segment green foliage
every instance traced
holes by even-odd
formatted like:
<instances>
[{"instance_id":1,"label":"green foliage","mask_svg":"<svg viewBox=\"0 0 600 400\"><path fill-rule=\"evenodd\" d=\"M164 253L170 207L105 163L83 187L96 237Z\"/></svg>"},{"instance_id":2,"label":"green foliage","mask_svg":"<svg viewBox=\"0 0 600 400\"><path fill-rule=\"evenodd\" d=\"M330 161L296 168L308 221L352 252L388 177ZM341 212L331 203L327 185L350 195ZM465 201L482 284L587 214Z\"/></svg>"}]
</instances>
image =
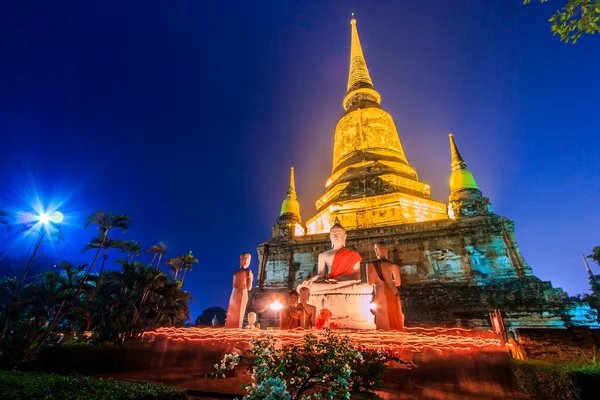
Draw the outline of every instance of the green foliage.
<instances>
[{"instance_id":1,"label":"green foliage","mask_svg":"<svg viewBox=\"0 0 600 400\"><path fill-rule=\"evenodd\" d=\"M191 250L188 255L182 255L176 258L172 258L167 261L167 265L170 265L170 269L173 274L174 280L177 280L179 272L183 271L183 275L181 281L183 284L187 271L192 271L193 264L198 263L199 260L192 254Z\"/></svg>"},{"instance_id":2,"label":"green foliage","mask_svg":"<svg viewBox=\"0 0 600 400\"><path fill-rule=\"evenodd\" d=\"M154 384L140 384L78 376L63 376L51 374L28 373L13 371L0 371L0 398L7 400L25 400L44 399L61 400L65 399L73 400L94 398L98 399L133 400L155 400L188 399L187 395L185 390L164 385Z\"/></svg>"},{"instance_id":3,"label":"green foliage","mask_svg":"<svg viewBox=\"0 0 600 400\"><path fill-rule=\"evenodd\" d=\"M361 346L357 348L362 356L362 358L356 358L350 365L353 372L351 389L354 391L367 391L383 389L383 378L387 368L388 361L400 361L388 352L378 349L372 349Z\"/></svg>"},{"instance_id":4,"label":"green foliage","mask_svg":"<svg viewBox=\"0 0 600 400\"><path fill-rule=\"evenodd\" d=\"M524 393L537 399L555 399L559 400L592 399L597 398L597 389L600 385L600 364L596 362L581 364L570 364L560 365L537 361L525 361L513 360L512 366L513 378L516 387Z\"/></svg>"},{"instance_id":5,"label":"green foliage","mask_svg":"<svg viewBox=\"0 0 600 400\"><path fill-rule=\"evenodd\" d=\"M143 331L160 327L181 326L190 319L188 303L192 298L187 292L183 291L181 282L173 280L157 268L132 261L142 248L137 241L124 242L110 239L107 235L111 229L119 229L125 232L131 222L128 216L97 212L90 216L86 225L96 224L101 235L88 244L85 249L97 249L95 258L91 265L83 264L75 266L67 262L60 263L58 267L26 278L27 270L21 279L0 278L0 363L32 358L42 346L68 343L123 344L135 343L140 339ZM127 249L130 253L129 258L119 260L121 271L91 272L102 250L104 264L109 250L115 248L120 250ZM191 263L198 260L190 253L180 257L186 264L186 268L191 269ZM166 251L166 246L161 244L161 255Z\"/></svg>"},{"instance_id":6,"label":"green foliage","mask_svg":"<svg viewBox=\"0 0 600 400\"><path fill-rule=\"evenodd\" d=\"M591 259L596 263L596 264L600 266L600 246L595 246L592 250L592 254L587 257Z\"/></svg>"},{"instance_id":7,"label":"green foliage","mask_svg":"<svg viewBox=\"0 0 600 400\"><path fill-rule=\"evenodd\" d=\"M559 35L561 41L567 43L571 42L576 43L583 33L592 34L600 32L600 0L567 0L567 4L561 9L556 12L549 20L553 35ZM524 4L528 4L532 0L524 0ZM537 0L542 4L549 0Z\"/></svg>"},{"instance_id":8,"label":"green foliage","mask_svg":"<svg viewBox=\"0 0 600 400\"><path fill-rule=\"evenodd\" d=\"M585 294L585 300L589 303L591 307L600 310L600 274L589 274L589 281L592 294L590 295ZM595 246L592 250L592 254L586 257L593 260L596 264L600 266L600 246Z\"/></svg>"},{"instance_id":9,"label":"green foliage","mask_svg":"<svg viewBox=\"0 0 600 400\"><path fill-rule=\"evenodd\" d=\"M286 344L280 347L271 335L252 340L252 349L240 355L236 354L227 354L220 364L215 365L216 371L207 375L207 378L223 378L239 364L249 364L254 383L246 387L247 393L244 397L245 400L263 399L294 400L313 398L350 398L350 390L365 391L382 388L383 377L389 360L401 361L386 352L360 348L349 341L348 337L338 336L328 331L317 336L308 333L300 344Z\"/></svg>"}]
</instances>

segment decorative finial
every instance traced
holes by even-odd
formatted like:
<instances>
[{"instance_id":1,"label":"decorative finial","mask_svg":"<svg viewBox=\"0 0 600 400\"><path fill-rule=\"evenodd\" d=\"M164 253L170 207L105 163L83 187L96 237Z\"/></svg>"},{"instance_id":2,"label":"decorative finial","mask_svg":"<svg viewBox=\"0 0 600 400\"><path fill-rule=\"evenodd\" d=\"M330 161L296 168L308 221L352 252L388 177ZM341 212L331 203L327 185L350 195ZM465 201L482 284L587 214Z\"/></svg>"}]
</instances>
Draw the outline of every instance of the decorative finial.
<instances>
[{"instance_id":1,"label":"decorative finial","mask_svg":"<svg viewBox=\"0 0 600 400\"><path fill-rule=\"evenodd\" d=\"M459 151L454 140L452 132L451 134L450 132L449 136L451 151L451 165L452 171L454 171L460 169L466 169L466 164Z\"/></svg>"},{"instance_id":2,"label":"decorative finial","mask_svg":"<svg viewBox=\"0 0 600 400\"><path fill-rule=\"evenodd\" d=\"M351 44L350 65L348 83L347 89L349 93L360 88L368 88L373 89L373 84L371 79L369 73L360 42L357 29L357 23L354 14L351 23Z\"/></svg>"},{"instance_id":3,"label":"decorative finial","mask_svg":"<svg viewBox=\"0 0 600 400\"><path fill-rule=\"evenodd\" d=\"M297 197L295 186L295 180L294 167L290 167L290 175L287 193L281 207L280 216L286 214L292 214L296 216L299 221L301 221L300 212L300 206Z\"/></svg>"},{"instance_id":4,"label":"decorative finial","mask_svg":"<svg viewBox=\"0 0 600 400\"><path fill-rule=\"evenodd\" d=\"M295 197L296 195L295 184L294 167L291 167L290 173L290 177L288 191L288 195L294 196Z\"/></svg>"},{"instance_id":5,"label":"decorative finial","mask_svg":"<svg viewBox=\"0 0 600 400\"><path fill-rule=\"evenodd\" d=\"M479 189L471 172L467 168L466 163L459 152L452 134L449 135L451 154L451 168L452 172L449 181L451 192L452 193L458 190L467 189Z\"/></svg>"}]
</instances>

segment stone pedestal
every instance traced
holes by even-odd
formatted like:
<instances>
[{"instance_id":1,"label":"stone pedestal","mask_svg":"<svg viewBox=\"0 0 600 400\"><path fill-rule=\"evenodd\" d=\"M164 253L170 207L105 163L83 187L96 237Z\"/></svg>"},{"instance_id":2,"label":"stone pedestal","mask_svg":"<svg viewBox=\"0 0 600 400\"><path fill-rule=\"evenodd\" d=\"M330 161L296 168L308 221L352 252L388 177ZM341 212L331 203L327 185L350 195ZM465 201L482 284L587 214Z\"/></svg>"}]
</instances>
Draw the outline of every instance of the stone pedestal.
<instances>
[{"instance_id":1,"label":"stone pedestal","mask_svg":"<svg viewBox=\"0 0 600 400\"><path fill-rule=\"evenodd\" d=\"M371 285L363 284L356 285L329 292L312 294L309 299L309 303L317 307L317 313L320 313L324 299L324 307L332 312L332 316L329 322L337 324L340 328L357 329L375 329L374 315L370 312L370 304L372 300L372 293L373 289Z\"/></svg>"}]
</instances>

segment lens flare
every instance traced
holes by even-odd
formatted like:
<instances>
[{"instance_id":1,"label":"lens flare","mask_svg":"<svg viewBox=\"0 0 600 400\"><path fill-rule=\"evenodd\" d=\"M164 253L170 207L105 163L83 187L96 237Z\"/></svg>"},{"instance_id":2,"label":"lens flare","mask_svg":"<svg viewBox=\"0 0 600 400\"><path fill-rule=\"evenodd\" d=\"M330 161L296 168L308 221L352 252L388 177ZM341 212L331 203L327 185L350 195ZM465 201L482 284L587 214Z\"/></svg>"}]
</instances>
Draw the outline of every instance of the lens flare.
<instances>
[{"instance_id":1,"label":"lens flare","mask_svg":"<svg viewBox=\"0 0 600 400\"><path fill-rule=\"evenodd\" d=\"M46 213L43 213L39 215L38 218L37 218L40 223L45 224L49 223L50 221L50 215Z\"/></svg>"},{"instance_id":2,"label":"lens flare","mask_svg":"<svg viewBox=\"0 0 600 400\"><path fill-rule=\"evenodd\" d=\"M58 224L63 222L64 218L64 214L59 211L55 211L50 214L49 219L52 222Z\"/></svg>"}]
</instances>

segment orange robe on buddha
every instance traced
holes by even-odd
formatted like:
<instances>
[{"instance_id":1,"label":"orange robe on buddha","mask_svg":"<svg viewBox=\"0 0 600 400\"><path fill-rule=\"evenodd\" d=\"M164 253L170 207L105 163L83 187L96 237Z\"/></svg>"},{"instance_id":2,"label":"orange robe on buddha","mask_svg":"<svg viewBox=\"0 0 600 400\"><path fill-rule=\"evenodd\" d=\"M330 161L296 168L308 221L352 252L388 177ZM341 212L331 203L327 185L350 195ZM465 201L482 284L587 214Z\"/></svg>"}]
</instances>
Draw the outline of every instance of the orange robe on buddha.
<instances>
[{"instance_id":1,"label":"orange robe on buddha","mask_svg":"<svg viewBox=\"0 0 600 400\"><path fill-rule=\"evenodd\" d=\"M316 328L319 329L324 329L327 327L327 323L332 315L331 311L327 309L323 308L325 309L322 309L316 321Z\"/></svg>"},{"instance_id":2,"label":"orange robe on buddha","mask_svg":"<svg viewBox=\"0 0 600 400\"><path fill-rule=\"evenodd\" d=\"M354 270L354 266L363 259L358 252L349 249L345 247L341 247L336 253L329 274L324 278L326 279L330 278L339 280L348 279L358 279L360 271Z\"/></svg>"}]
</instances>

